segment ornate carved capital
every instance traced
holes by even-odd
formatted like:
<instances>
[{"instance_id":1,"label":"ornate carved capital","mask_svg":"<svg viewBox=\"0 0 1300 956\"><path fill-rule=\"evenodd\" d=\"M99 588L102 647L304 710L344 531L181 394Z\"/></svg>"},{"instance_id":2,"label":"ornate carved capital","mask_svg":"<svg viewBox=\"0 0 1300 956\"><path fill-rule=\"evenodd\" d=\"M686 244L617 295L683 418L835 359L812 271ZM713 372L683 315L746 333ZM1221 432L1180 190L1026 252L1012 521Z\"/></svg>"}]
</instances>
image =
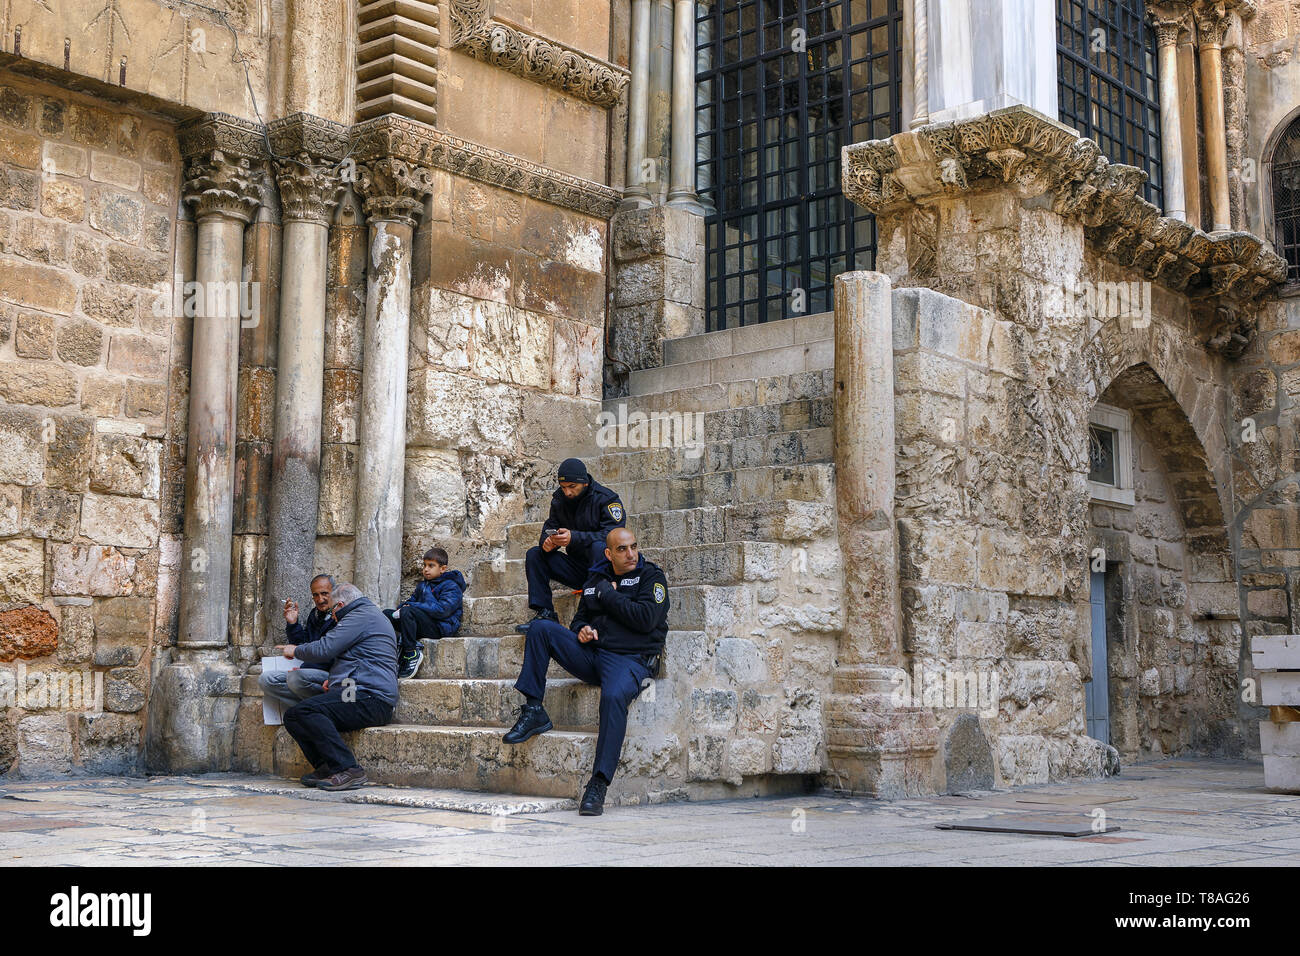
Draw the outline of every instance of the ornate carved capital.
<instances>
[{"instance_id":1,"label":"ornate carved capital","mask_svg":"<svg viewBox=\"0 0 1300 956\"><path fill-rule=\"evenodd\" d=\"M279 188L283 219L287 221L307 221L327 225L344 187L338 167L347 150L347 127L305 113L298 113L272 122L268 129L268 135L275 158L276 181Z\"/></svg>"},{"instance_id":2,"label":"ornate carved capital","mask_svg":"<svg viewBox=\"0 0 1300 956\"><path fill-rule=\"evenodd\" d=\"M609 219L622 196L619 192L603 185L566 174L454 136L413 120L391 115L360 123L351 130L354 143L352 155L360 165L380 159L398 159L413 167L443 170L586 214Z\"/></svg>"},{"instance_id":3,"label":"ornate carved capital","mask_svg":"<svg viewBox=\"0 0 1300 956\"><path fill-rule=\"evenodd\" d=\"M1223 0L1213 0L1209 2L1201 1L1194 9L1193 14L1196 28L1198 44L1203 47L1218 47L1222 45L1230 21Z\"/></svg>"},{"instance_id":4,"label":"ornate carved capital","mask_svg":"<svg viewBox=\"0 0 1300 956\"><path fill-rule=\"evenodd\" d=\"M1026 107L1014 107L963 120L929 125L882 140L850 145L843 150L843 194L876 214L906 212L948 196L990 188L1008 188L1021 198L1048 196L1056 213L1080 220L1087 240L1100 254L1170 288L1202 296L1223 297L1238 305L1255 299L1285 279L1286 264L1256 236L1241 232L1207 234L1180 220L1166 218L1138 193L1147 176L1138 168L1108 162L1095 142Z\"/></svg>"},{"instance_id":5,"label":"ornate carved capital","mask_svg":"<svg viewBox=\"0 0 1300 956\"><path fill-rule=\"evenodd\" d=\"M182 195L185 202L193 206L196 221L212 215L222 215L248 223L261 203L261 181L264 175L263 164L266 156L264 127L226 114L212 113L185 125L178 132L178 140L185 167Z\"/></svg>"},{"instance_id":6,"label":"ornate carved capital","mask_svg":"<svg viewBox=\"0 0 1300 956\"><path fill-rule=\"evenodd\" d=\"M549 86L599 106L610 108L620 102L631 75L622 68L553 41L528 34L508 24L491 19L489 0L450 0L449 11L452 25L451 46L475 58L505 69L517 75Z\"/></svg>"},{"instance_id":7,"label":"ornate carved capital","mask_svg":"<svg viewBox=\"0 0 1300 956\"><path fill-rule=\"evenodd\" d=\"M411 164L399 159L384 156L357 167L357 189L364 201L363 208L368 218L401 222L414 227L423 208L423 197L432 191L432 174L429 169Z\"/></svg>"}]
</instances>

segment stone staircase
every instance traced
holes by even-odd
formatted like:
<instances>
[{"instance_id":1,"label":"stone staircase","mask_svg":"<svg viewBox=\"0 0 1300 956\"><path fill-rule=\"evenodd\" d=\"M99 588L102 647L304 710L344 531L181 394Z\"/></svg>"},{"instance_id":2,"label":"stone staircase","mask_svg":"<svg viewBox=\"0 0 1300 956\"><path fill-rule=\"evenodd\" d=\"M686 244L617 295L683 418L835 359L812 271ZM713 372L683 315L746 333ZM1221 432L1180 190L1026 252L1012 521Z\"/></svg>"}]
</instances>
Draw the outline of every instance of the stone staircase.
<instances>
[{"instance_id":1,"label":"stone staircase","mask_svg":"<svg viewBox=\"0 0 1300 956\"><path fill-rule=\"evenodd\" d=\"M671 609L663 675L632 704L621 769L608 798L617 803L755 795L802 790L825 766L820 702L829 689L840 611L831 458L831 317L827 314L666 342L664 367L632 373L627 396L606 400L605 411L701 413L704 436L701 447L611 448L586 459L595 479L619 491L645 556L663 567L670 583ZM393 724L355 734L355 749L373 781L390 784L576 798L590 774L597 732L599 692L552 665L545 704L556 729L513 748L500 741L522 699L512 687L522 660L524 639L512 627L529 617L522 558L539 537L540 520L512 525L498 557L472 567L460 635L426 644L426 658L416 679L404 681ZM275 743L276 770L288 774L306 769L292 740L281 730ZM556 590L556 612L567 623L576 609L576 595Z\"/></svg>"}]
</instances>

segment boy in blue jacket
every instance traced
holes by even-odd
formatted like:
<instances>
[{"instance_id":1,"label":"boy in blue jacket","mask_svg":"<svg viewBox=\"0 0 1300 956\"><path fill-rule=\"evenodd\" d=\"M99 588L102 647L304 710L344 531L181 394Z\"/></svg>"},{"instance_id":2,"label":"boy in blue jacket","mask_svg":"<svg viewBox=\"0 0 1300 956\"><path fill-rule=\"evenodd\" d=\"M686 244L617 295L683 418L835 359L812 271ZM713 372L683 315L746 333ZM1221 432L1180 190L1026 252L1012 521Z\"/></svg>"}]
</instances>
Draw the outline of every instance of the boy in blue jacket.
<instances>
[{"instance_id":1,"label":"boy in blue jacket","mask_svg":"<svg viewBox=\"0 0 1300 956\"><path fill-rule=\"evenodd\" d=\"M462 615L462 597L466 583L460 571L448 568L448 554L443 548L428 549L423 558L423 580L418 582L411 596L394 609L384 611L398 635L398 677L405 680L414 677L424 657L422 640L453 636L458 632Z\"/></svg>"}]
</instances>

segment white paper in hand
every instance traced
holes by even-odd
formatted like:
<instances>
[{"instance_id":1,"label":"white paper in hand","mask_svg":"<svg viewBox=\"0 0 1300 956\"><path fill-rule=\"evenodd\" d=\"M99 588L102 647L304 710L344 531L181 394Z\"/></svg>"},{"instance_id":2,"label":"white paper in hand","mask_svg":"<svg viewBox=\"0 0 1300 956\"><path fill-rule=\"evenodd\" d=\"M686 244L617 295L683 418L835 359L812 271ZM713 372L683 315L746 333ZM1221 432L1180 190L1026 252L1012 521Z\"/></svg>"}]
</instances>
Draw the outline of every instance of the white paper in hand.
<instances>
[{"instance_id":1,"label":"white paper in hand","mask_svg":"<svg viewBox=\"0 0 1300 956\"><path fill-rule=\"evenodd\" d=\"M264 725L283 725L283 712L287 709L280 701L268 696L263 695L263 709ZM261 657L263 673L286 672L301 666L301 662L286 658L282 655Z\"/></svg>"}]
</instances>

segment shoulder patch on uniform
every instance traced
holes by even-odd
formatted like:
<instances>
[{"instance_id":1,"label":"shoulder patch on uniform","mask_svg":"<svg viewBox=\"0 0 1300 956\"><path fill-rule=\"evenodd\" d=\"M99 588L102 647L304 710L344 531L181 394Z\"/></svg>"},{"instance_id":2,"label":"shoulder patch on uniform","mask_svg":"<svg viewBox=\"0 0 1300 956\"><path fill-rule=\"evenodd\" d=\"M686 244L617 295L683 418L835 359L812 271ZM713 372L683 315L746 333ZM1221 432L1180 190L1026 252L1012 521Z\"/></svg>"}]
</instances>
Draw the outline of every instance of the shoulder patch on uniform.
<instances>
[{"instance_id":1,"label":"shoulder patch on uniform","mask_svg":"<svg viewBox=\"0 0 1300 956\"><path fill-rule=\"evenodd\" d=\"M663 603L666 598L666 587L661 583L655 583L653 590L655 603Z\"/></svg>"},{"instance_id":2,"label":"shoulder patch on uniform","mask_svg":"<svg viewBox=\"0 0 1300 956\"><path fill-rule=\"evenodd\" d=\"M620 502L616 501L609 504L607 507L610 514L615 521L622 521L624 517L624 509Z\"/></svg>"}]
</instances>

